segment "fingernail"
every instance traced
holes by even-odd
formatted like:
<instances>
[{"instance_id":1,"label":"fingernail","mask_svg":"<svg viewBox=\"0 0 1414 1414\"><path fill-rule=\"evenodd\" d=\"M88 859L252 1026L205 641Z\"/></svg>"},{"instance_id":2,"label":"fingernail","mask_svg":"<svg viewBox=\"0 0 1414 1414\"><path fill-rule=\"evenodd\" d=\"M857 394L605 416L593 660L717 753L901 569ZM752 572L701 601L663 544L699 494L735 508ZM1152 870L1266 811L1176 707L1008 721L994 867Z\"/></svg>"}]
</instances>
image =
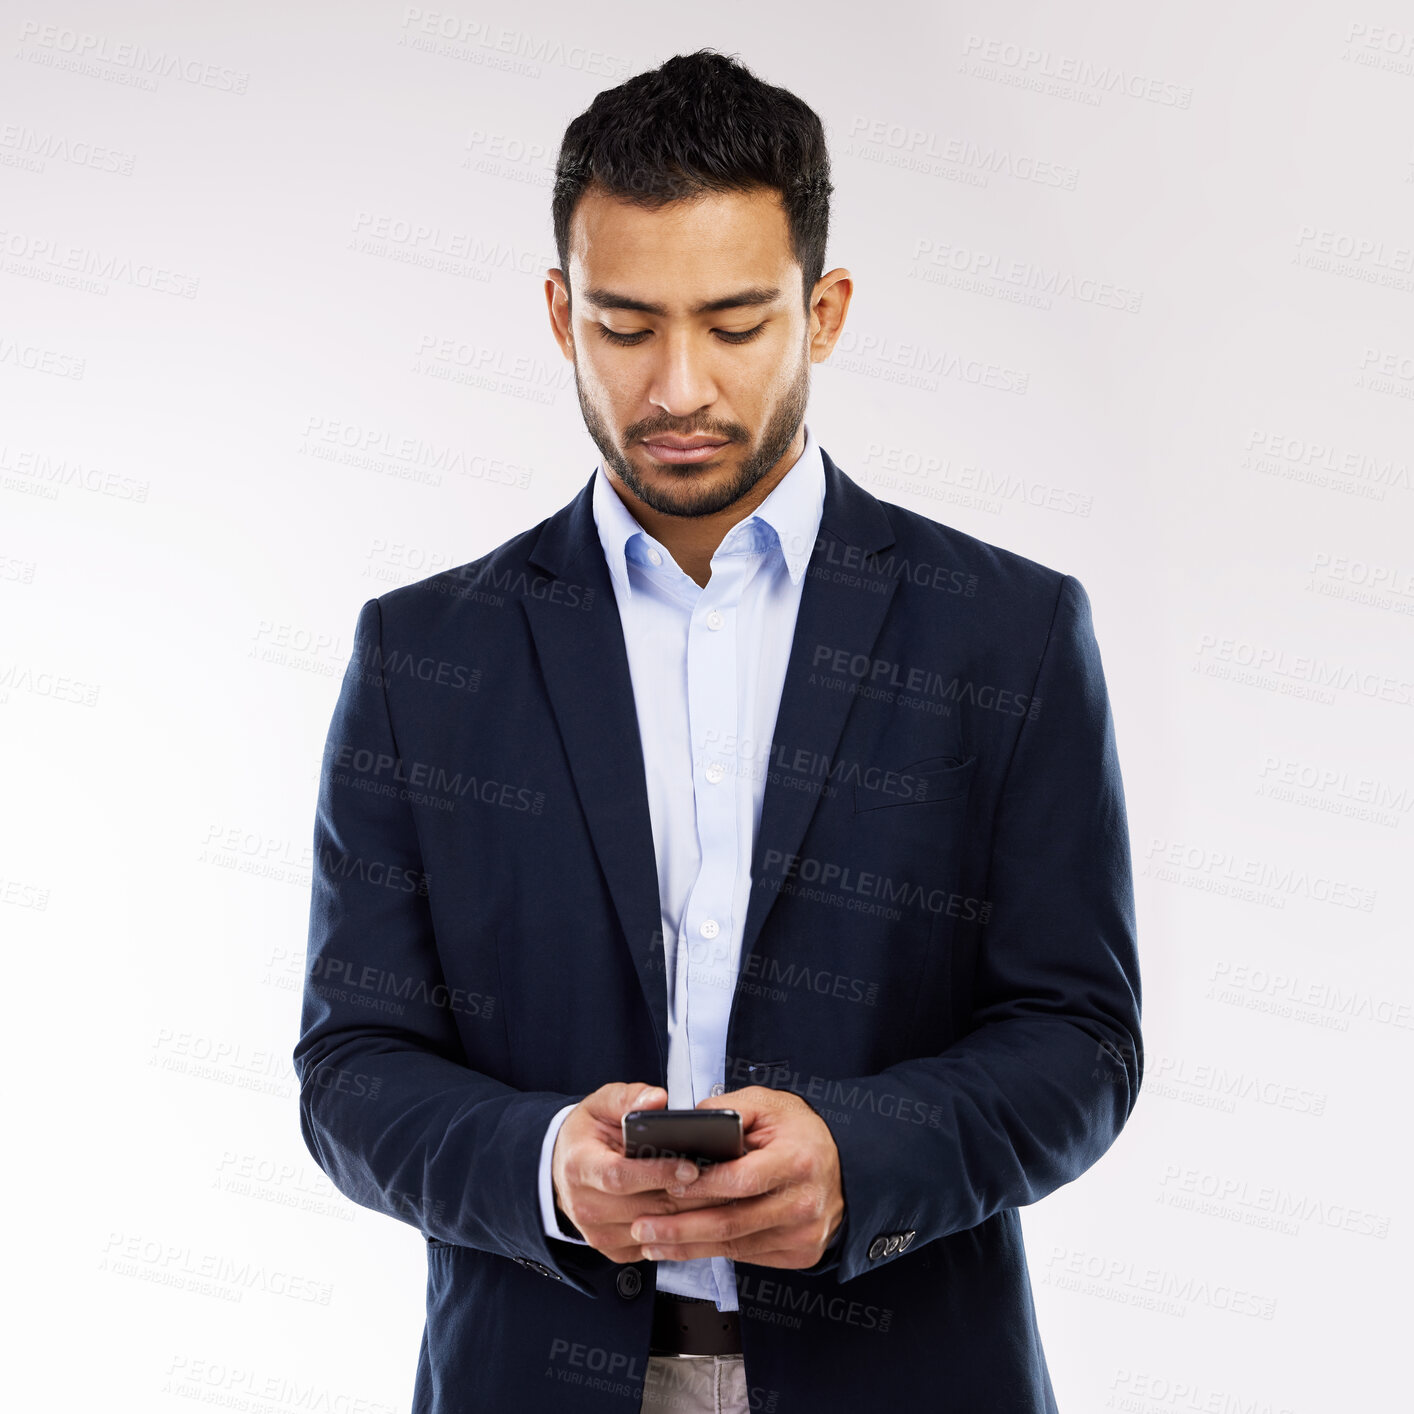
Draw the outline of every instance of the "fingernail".
<instances>
[{"instance_id":1,"label":"fingernail","mask_svg":"<svg viewBox=\"0 0 1414 1414\"><path fill-rule=\"evenodd\" d=\"M655 1237L655 1233L651 1223L639 1223L634 1226L632 1233L634 1240L641 1242L651 1241Z\"/></svg>"},{"instance_id":2,"label":"fingernail","mask_svg":"<svg viewBox=\"0 0 1414 1414\"><path fill-rule=\"evenodd\" d=\"M641 1091L634 1102L634 1108L640 1108L648 1104L655 1096L657 1092L655 1088L649 1087Z\"/></svg>"},{"instance_id":3,"label":"fingernail","mask_svg":"<svg viewBox=\"0 0 1414 1414\"><path fill-rule=\"evenodd\" d=\"M660 1249L656 1248L646 1247L643 1250L643 1255L646 1260L656 1261L660 1259Z\"/></svg>"},{"instance_id":4,"label":"fingernail","mask_svg":"<svg viewBox=\"0 0 1414 1414\"><path fill-rule=\"evenodd\" d=\"M684 1163L679 1165L675 1172L675 1177L681 1182L685 1183L694 1179L697 1172L695 1166L689 1163Z\"/></svg>"}]
</instances>

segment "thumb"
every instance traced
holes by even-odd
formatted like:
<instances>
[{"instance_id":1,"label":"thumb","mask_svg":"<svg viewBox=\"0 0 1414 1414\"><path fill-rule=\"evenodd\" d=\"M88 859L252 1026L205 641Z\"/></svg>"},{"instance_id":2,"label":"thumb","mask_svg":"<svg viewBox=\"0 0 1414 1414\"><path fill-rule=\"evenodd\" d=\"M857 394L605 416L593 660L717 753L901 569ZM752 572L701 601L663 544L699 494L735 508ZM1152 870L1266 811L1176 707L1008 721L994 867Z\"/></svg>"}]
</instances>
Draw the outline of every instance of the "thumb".
<instances>
[{"instance_id":1,"label":"thumb","mask_svg":"<svg viewBox=\"0 0 1414 1414\"><path fill-rule=\"evenodd\" d=\"M666 1108L668 1096L666 1090L661 1087L640 1083L626 1083L621 1086L620 1107L616 1114L620 1117L632 1109L653 1109Z\"/></svg>"},{"instance_id":2,"label":"thumb","mask_svg":"<svg viewBox=\"0 0 1414 1414\"><path fill-rule=\"evenodd\" d=\"M635 1109L665 1108L668 1095L663 1088L649 1085L644 1082L608 1083L585 1099L585 1107L598 1119L617 1125L626 1112Z\"/></svg>"}]
</instances>

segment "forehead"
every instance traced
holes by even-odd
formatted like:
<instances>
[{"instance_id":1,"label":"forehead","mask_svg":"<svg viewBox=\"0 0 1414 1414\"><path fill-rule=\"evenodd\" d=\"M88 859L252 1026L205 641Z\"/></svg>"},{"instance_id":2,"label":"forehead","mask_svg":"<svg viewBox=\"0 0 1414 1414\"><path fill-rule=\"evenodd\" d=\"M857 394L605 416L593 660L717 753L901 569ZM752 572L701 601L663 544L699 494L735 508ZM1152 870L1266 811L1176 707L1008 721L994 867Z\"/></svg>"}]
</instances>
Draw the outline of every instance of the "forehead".
<instances>
[{"instance_id":1,"label":"forehead","mask_svg":"<svg viewBox=\"0 0 1414 1414\"><path fill-rule=\"evenodd\" d=\"M799 268L790 249L788 220L778 192L772 190L714 193L673 202L656 210L643 209L591 187L576 206L570 229L568 273L573 291L606 290L661 304L675 314L712 297L750 285L792 288L799 280Z\"/></svg>"}]
</instances>

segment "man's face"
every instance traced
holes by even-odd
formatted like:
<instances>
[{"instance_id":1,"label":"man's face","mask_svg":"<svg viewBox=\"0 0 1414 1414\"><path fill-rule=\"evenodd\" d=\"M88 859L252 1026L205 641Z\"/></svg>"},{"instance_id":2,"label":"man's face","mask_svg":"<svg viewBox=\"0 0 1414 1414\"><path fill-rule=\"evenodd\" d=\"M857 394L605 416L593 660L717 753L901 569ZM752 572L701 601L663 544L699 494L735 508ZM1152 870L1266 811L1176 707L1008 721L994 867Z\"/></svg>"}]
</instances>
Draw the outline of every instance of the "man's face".
<instances>
[{"instance_id":1,"label":"man's face","mask_svg":"<svg viewBox=\"0 0 1414 1414\"><path fill-rule=\"evenodd\" d=\"M789 452L803 421L808 401L811 327L802 304L800 268L791 254L786 214L775 191L715 194L647 211L590 190L574 209L569 256L572 310L552 294L552 313L571 345L578 396L588 430L606 463L632 493L659 513L687 516L713 515L741 498ZM672 444L706 436L718 444L703 451L675 454Z\"/></svg>"}]
</instances>

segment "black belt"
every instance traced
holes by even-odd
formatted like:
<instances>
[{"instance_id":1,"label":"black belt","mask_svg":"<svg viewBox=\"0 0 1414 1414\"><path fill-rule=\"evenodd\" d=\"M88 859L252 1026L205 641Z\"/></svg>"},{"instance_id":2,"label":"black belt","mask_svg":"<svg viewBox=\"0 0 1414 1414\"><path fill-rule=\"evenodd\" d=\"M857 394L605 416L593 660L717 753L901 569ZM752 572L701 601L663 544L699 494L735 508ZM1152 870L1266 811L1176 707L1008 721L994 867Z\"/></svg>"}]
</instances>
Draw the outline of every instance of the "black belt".
<instances>
[{"instance_id":1,"label":"black belt","mask_svg":"<svg viewBox=\"0 0 1414 1414\"><path fill-rule=\"evenodd\" d=\"M741 1353L739 1312L718 1310L714 1302L660 1291L655 1294L650 1351L652 1355L725 1355Z\"/></svg>"}]
</instances>

